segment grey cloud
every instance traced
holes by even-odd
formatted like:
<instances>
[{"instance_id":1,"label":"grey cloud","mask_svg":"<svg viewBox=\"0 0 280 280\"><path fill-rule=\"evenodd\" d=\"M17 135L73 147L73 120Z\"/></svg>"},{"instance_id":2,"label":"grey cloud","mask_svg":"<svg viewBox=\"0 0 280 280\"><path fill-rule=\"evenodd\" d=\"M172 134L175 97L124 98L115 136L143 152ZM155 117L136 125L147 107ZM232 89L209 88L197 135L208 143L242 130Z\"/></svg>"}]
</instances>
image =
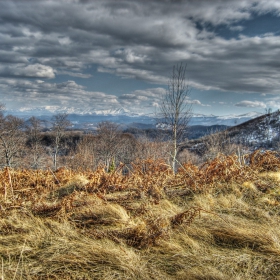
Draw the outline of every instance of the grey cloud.
<instances>
[{"instance_id":1,"label":"grey cloud","mask_svg":"<svg viewBox=\"0 0 280 280\"><path fill-rule=\"evenodd\" d=\"M26 58L20 56L16 56L10 51L0 50L0 61L2 65L6 63L8 64L19 63L27 63L27 62Z\"/></svg>"}]
</instances>

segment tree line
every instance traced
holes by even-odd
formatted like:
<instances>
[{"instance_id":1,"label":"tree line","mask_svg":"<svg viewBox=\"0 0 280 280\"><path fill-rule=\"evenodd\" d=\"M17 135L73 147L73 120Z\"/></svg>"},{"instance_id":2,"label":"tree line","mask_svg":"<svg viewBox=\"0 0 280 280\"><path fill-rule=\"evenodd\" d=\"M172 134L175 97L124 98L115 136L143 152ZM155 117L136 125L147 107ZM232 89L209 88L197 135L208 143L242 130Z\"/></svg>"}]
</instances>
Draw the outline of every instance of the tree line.
<instances>
[{"instance_id":1,"label":"tree line","mask_svg":"<svg viewBox=\"0 0 280 280\"><path fill-rule=\"evenodd\" d=\"M45 169L49 168L55 170L61 167L66 167L74 170L81 169L94 170L101 166L109 172L115 169L120 164L124 164L129 168L133 162L149 159L164 159L167 164L173 166L174 162L174 157L172 153L174 150L174 140L168 132L159 130L156 137L143 134L135 135L121 130L118 124L110 122L102 122L97 125L96 131L90 133L81 131L75 131L71 129L71 123L67 118L67 114L57 114L52 117L49 130L45 130L40 119L35 117L26 120L10 115L5 116L2 109L0 112L0 168L6 167L36 169ZM220 153L230 154L239 150L236 144L232 143L230 140L226 132L214 133L207 138L208 139L203 148L203 152L199 155L186 149L178 150L175 163L177 169L184 162L199 164L207 160L212 159Z\"/></svg>"},{"instance_id":2,"label":"tree line","mask_svg":"<svg viewBox=\"0 0 280 280\"><path fill-rule=\"evenodd\" d=\"M75 169L94 169L100 166L104 166L108 171L121 163L129 165L133 161L149 158L167 158L168 145L171 143L158 139L151 140L146 136L136 137L129 133L124 132L120 130L119 125L111 122L103 122L99 123L95 132L91 133L85 133L81 131L73 131L71 128L71 123L67 118L67 114L57 114L52 117L49 130L45 132L40 118L32 117L26 121L16 116L4 114L4 106L1 104L0 117L0 167L24 168L41 169L50 168L55 170L60 167L64 166Z\"/></svg>"}]
</instances>

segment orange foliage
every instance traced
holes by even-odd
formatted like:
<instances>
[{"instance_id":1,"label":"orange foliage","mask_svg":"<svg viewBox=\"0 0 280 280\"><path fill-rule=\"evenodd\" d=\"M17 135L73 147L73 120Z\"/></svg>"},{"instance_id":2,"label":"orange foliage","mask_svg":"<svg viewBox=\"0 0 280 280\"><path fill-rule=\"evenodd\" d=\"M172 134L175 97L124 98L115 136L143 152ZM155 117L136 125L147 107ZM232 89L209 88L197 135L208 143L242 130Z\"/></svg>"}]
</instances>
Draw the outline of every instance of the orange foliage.
<instances>
[{"instance_id":1,"label":"orange foliage","mask_svg":"<svg viewBox=\"0 0 280 280\"><path fill-rule=\"evenodd\" d=\"M88 195L94 194L106 200L106 194L118 192L127 192L126 196L122 196L122 200L129 199L136 199L144 195L156 203L163 197L167 195L192 192L197 192L208 191L216 187L217 183L241 182L260 180L257 176L258 172L270 170L278 170L280 166L280 162L279 155L275 152L268 151L264 152L257 151L250 155L246 156L245 160L249 164L241 164L239 158L235 155L228 156L220 155L216 158L200 167L187 163L183 164L178 170L177 174L173 174L171 167L165 163L162 159L157 160L149 159L136 162L129 167L123 164L117 167L115 171L108 173L103 167L99 167L95 172L84 170L74 172L66 168L61 168L54 172L50 169L46 170L15 170L7 168L0 171L0 201L2 210L9 209L16 207L31 207L33 211L39 214L46 212L45 215L54 215L59 212L62 208L68 210L80 204L74 202L78 199L79 194L84 193ZM76 183L74 178L78 176L84 178L86 182L81 185Z\"/></svg>"}]
</instances>

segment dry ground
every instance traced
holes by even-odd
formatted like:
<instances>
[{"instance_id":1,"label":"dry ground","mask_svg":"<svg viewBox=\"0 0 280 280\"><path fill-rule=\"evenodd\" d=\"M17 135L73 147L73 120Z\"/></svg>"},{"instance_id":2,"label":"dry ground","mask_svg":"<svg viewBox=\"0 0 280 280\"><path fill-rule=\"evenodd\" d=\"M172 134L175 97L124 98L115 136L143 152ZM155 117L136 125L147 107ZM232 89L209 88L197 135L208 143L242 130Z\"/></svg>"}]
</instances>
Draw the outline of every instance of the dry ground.
<instances>
[{"instance_id":1,"label":"dry ground","mask_svg":"<svg viewBox=\"0 0 280 280\"><path fill-rule=\"evenodd\" d=\"M75 172L64 168L54 172L50 170L19 170L5 169L0 172L0 246L1 268L0 273L2 280L11 279L195 279L280 279L280 230L279 226L280 202L280 162L277 154L270 152L257 152L242 160L234 156L226 157L222 155L201 167L184 164L175 176L168 166L161 160L136 162L130 169L130 175L122 175L123 166L108 174L101 168L93 172L81 170Z\"/></svg>"}]
</instances>

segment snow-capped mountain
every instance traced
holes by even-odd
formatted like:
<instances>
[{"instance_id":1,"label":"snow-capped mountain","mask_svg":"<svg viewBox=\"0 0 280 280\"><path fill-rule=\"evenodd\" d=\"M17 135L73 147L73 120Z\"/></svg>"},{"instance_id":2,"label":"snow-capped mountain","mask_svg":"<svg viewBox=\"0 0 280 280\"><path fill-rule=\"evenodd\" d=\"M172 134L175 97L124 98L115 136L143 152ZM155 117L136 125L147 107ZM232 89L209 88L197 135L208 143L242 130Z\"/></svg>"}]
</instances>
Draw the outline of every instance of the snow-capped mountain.
<instances>
[{"instance_id":1,"label":"snow-capped mountain","mask_svg":"<svg viewBox=\"0 0 280 280\"><path fill-rule=\"evenodd\" d=\"M21 108L18 110L10 110L6 113L19 116L26 119L32 116L40 117L42 119L49 119L52 115L60 113L67 113L70 119L77 127L82 128L84 124L95 124L102 121L109 121L124 124L137 123L149 125L153 127L160 123L160 119L156 118L155 114L143 114L136 112L132 112L129 110L122 107L105 110L94 110L87 108L82 108L78 109L73 107L45 106L47 107L29 108ZM250 113L239 115L231 115L221 116L197 114L193 115L189 123L191 126L196 125L201 125L205 126L218 125L234 126L259 116L263 114L256 112L250 112Z\"/></svg>"},{"instance_id":2,"label":"snow-capped mountain","mask_svg":"<svg viewBox=\"0 0 280 280\"><path fill-rule=\"evenodd\" d=\"M71 107L49 106L42 106L40 107L31 107L33 108L27 107L22 107L18 109L16 109L8 110L9 115L10 114L26 116L30 115L33 116L40 116L44 115L45 116L52 115L60 113L65 113L69 115L71 114L80 115L87 115L110 116L128 116L132 117L136 116L151 116L155 114L147 114L136 112L132 112L129 110L122 107L100 110L92 110L94 109L88 107L80 108Z\"/></svg>"}]
</instances>

